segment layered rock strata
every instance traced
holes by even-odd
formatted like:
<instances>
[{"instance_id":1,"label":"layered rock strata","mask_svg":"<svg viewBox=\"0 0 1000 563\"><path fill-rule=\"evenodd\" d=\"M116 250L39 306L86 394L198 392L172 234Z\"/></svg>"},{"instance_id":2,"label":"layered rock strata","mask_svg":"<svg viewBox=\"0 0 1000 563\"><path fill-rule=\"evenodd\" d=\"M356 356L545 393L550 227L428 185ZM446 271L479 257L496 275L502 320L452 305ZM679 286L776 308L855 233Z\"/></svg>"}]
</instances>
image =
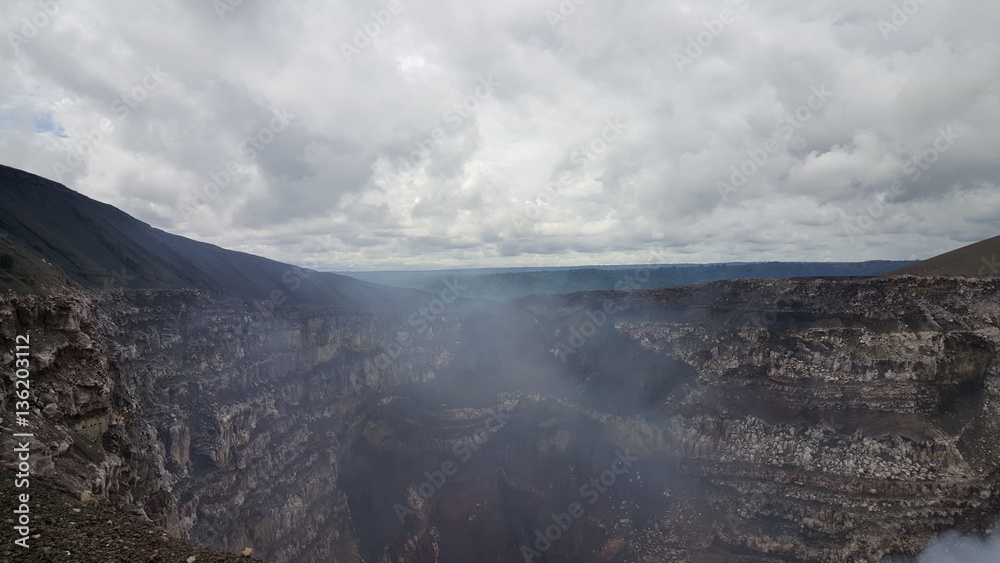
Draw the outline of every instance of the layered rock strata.
<instances>
[{"instance_id":1,"label":"layered rock strata","mask_svg":"<svg viewBox=\"0 0 1000 563\"><path fill-rule=\"evenodd\" d=\"M917 553L935 532L956 527L979 532L1000 509L997 481L1000 444L999 281L903 277L897 279L736 281L685 288L624 293L604 292L524 298L510 306L465 302L450 307L444 318L423 322L414 312L280 307L270 313L249 301L212 299L194 291L119 291L47 297L6 296L0 314L0 344L7 366L15 334L32 333L39 444L34 466L164 524L176 534L232 551L248 546L269 561L876 561L885 556Z\"/></svg>"}]
</instances>

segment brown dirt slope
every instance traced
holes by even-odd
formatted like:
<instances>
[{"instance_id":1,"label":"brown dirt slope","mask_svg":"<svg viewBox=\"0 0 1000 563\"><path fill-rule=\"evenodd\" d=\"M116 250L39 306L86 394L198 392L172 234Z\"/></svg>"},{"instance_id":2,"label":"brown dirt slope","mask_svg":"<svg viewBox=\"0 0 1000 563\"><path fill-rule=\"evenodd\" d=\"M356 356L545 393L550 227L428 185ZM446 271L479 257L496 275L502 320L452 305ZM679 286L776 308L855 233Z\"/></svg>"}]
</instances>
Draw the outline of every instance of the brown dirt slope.
<instances>
[{"instance_id":1,"label":"brown dirt slope","mask_svg":"<svg viewBox=\"0 0 1000 563\"><path fill-rule=\"evenodd\" d=\"M889 273L885 276L911 275L926 276L971 277L1000 276L1000 235L916 263Z\"/></svg>"}]
</instances>

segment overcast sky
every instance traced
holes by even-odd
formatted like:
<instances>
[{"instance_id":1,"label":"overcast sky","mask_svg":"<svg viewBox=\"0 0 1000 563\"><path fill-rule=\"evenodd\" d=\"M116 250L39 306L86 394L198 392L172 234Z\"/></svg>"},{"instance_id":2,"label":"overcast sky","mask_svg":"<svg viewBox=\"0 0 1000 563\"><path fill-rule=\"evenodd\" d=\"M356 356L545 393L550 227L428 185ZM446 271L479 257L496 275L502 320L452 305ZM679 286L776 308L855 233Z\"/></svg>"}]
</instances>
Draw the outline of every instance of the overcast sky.
<instances>
[{"instance_id":1,"label":"overcast sky","mask_svg":"<svg viewBox=\"0 0 1000 563\"><path fill-rule=\"evenodd\" d=\"M262 0L43 1L11 0L0 6L0 162L56 180L169 232L305 266L335 270L362 269L792 260L823 261L923 258L1000 233L1000 43L1000 3L879 0L796 1L406 0L266 2Z\"/></svg>"}]
</instances>

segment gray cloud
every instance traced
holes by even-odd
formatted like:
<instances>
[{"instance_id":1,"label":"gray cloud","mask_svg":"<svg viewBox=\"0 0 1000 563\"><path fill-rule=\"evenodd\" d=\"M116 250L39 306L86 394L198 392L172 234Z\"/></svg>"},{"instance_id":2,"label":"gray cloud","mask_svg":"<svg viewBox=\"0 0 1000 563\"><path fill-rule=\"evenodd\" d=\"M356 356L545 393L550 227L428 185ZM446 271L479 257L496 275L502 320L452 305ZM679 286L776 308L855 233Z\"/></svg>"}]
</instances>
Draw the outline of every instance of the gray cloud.
<instances>
[{"instance_id":1,"label":"gray cloud","mask_svg":"<svg viewBox=\"0 0 1000 563\"><path fill-rule=\"evenodd\" d=\"M848 260L923 257L998 233L997 151L1000 146L1000 5L982 0L951 6L927 2L912 14L893 13L900 2L814 2L770 1L583 3L560 15L558 2L401 2L402 9L386 20L388 2L309 2L287 5L247 0L220 15L210 2L191 1L149 5L118 0L93 4L68 2L46 15L41 3L19 0L1 7L0 151L5 162L54 179L178 234L317 268L624 263L653 247L667 260L694 262L741 260ZM629 129L596 154L579 151L601 135L608 118L626 121ZM959 133L945 151L926 152L947 128ZM295 115L287 127L264 134L276 111ZM816 87L833 94L798 120ZM746 183L719 192L746 165ZM768 140L775 140L762 163L752 160ZM245 142L255 137L262 148L247 152ZM567 182L546 191L565 171Z\"/></svg>"},{"instance_id":2,"label":"gray cloud","mask_svg":"<svg viewBox=\"0 0 1000 563\"><path fill-rule=\"evenodd\" d=\"M1000 527L994 526L987 538L982 538L972 535L964 535L956 531L950 531L942 534L933 541L917 559L917 563L993 563L1000 559Z\"/></svg>"}]
</instances>

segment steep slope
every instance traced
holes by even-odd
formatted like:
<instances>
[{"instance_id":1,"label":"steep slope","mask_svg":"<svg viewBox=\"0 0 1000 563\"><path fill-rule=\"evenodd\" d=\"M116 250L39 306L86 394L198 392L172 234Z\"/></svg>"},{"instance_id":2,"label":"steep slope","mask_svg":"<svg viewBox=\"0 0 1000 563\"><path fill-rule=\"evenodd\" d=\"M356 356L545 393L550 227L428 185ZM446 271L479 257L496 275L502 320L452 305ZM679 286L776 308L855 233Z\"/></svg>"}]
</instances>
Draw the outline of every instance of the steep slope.
<instances>
[{"instance_id":1,"label":"steep slope","mask_svg":"<svg viewBox=\"0 0 1000 563\"><path fill-rule=\"evenodd\" d=\"M356 417L345 413L361 407L370 387L427 376L422 343L441 338L439 333L414 336L399 350L398 334L411 316L435 302L423 292L382 287L341 276L310 271L179 237L154 229L118 210L36 176L0 166L0 288L8 290L0 301L0 359L5 367L0 383L5 463L12 463L15 403L14 353L17 337L30 338L31 407L27 427L15 427L32 433L31 475L44 475L72 491L87 491L127 511L152 519L171 533L239 552L250 543L271 560L353 558L351 532L323 524L339 496L330 464L337 456L325 441ZM330 422L319 443L308 438L318 420ZM279 493L301 501L294 510ZM304 509L312 528L294 513Z\"/></svg>"},{"instance_id":2,"label":"steep slope","mask_svg":"<svg viewBox=\"0 0 1000 563\"><path fill-rule=\"evenodd\" d=\"M886 275L891 276L906 275L967 277L1000 276L1000 235L930 258L894 271Z\"/></svg>"},{"instance_id":3,"label":"steep slope","mask_svg":"<svg viewBox=\"0 0 1000 563\"><path fill-rule=\"evenodd\" d=\"M23 243L30 251L19 254L29 265L19 264L17 252L7 254L10 268L57 269L71 282L84 289L123 287L135 289L197 289L216 296L272 301L278 304L388 308L410 304L420 294L415 291L391 290L343 276L297 268L275 261L176 236L150 226L109 205L95 201L64 186L25 172L0 165L0 233L11 244Z\"/></svg>"}]
</instances>

